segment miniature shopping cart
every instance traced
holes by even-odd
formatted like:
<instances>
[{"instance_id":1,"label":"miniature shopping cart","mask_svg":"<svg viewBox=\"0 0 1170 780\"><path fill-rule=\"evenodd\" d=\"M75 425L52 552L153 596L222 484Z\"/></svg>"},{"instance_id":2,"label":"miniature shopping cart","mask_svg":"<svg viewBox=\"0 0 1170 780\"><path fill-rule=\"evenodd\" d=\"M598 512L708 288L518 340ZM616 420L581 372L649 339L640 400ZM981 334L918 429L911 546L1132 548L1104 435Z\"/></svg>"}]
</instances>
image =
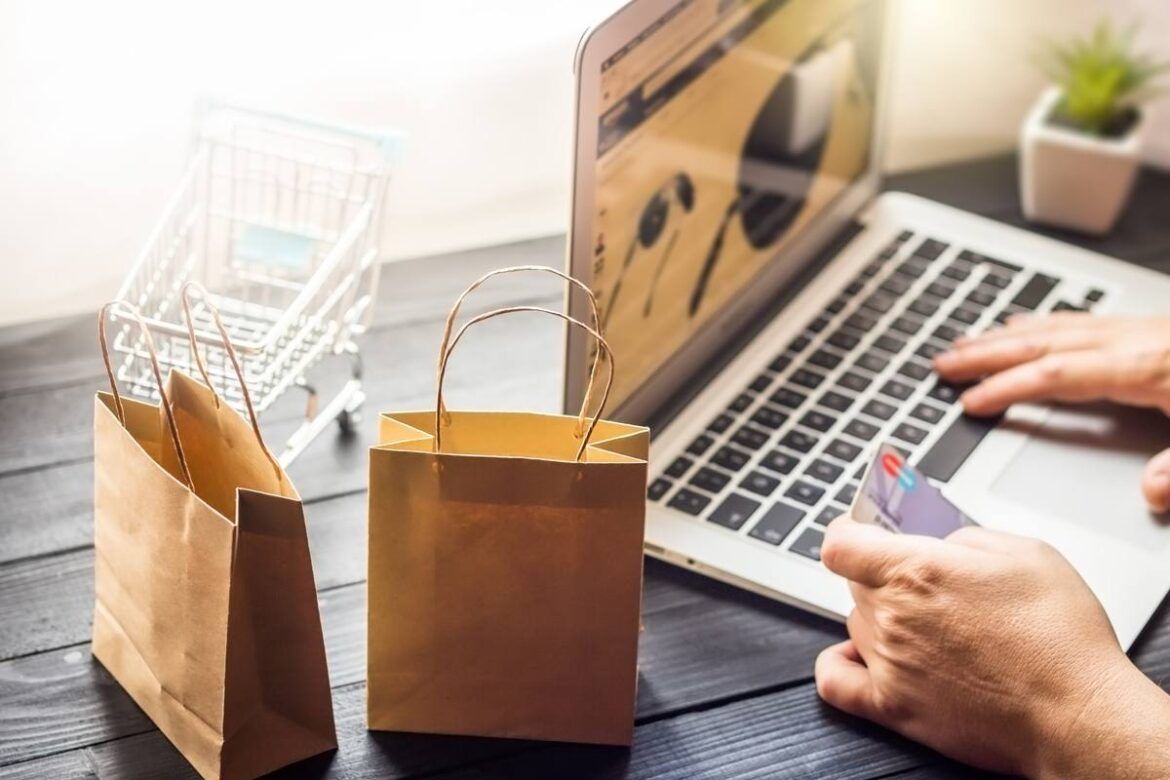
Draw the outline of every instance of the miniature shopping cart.
<instances>
[{"instance_id":1,"label":"miniature shopping cart","mask_svg":"<svg viewBox=\"0 0 1170 780\"><path fill-rule=\"evenodd\" d=\"M293 386L308 392L304 423L291 435L279 459L286 465L336 419L343 431L351 431L363 402L361 358L355 338L367 327L377 286L380 224L389 166L399 146L399 134L372 132L228 106L206 108L196 124L192 158L182 181L117 297L138 307L145 316L163 366L196 370L179 297L185 281L196 280L209 291L208 299L220 310L240 359L257 412L262 412ZM207 309L198 303L193 309L196 337L216 390L234 406L242 410L242 395ZM117 374L135 396L156 400L158 395L142 336L124 320L116 332L113 349L123 355ZM323 407L306 374L316 364L330 354L348 359L352 376Z\"/></svg>"}]
</instances>

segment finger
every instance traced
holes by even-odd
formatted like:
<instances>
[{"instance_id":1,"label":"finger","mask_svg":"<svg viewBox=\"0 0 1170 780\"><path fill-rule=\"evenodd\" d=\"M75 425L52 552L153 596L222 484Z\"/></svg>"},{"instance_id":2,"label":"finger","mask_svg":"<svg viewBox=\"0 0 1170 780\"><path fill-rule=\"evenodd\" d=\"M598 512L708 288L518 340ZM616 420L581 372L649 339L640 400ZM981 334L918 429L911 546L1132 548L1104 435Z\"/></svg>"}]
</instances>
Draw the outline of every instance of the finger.
<instances>
[{"instance_id":1,"label":"finger","mask_svg":"<svg viewBox=\"0 0 1170 780\"><path fill-rule=\"evenodd\" d=\"M1150 508L1156 513L1163 513L1170 512L1170 448L1152 458L1147 465L1143 474L1142 487L1145 498Z\"/></svg>"},{"instance_id":2,"label":"finger","mask_svg":"<svg viewBox=\"0 0 1170 780\"><path fill-rule=\"evenodd\" d=\"M1102 316L1083 312L1058 312L1049 314L1022 314L1011 317L1006 324L972 336L963 336L956 340L956 345L1041 333L1052 333L1067 330L1107 330L1120 322L1122 318Z\"/></svg>"},{"instance_id":3,"label":"finger","mask_svg":"<svg viewBox=\"0 0 1170 780\"><path fill-rule=\"evenodd\" d=\"M978 339L965 343L935 357L933 366L941 376L952 381L967 381L1003 371L1009 368L1042 358L1049 353L1089 349L1101 346L1103 339L1100 331L1084 330L1067 330L1048 333L1039 333L992 339Z\"/></svg>"},{"instance_id":4,"label":"finger","mask_svg":"<svg viewBox=\"0 0 1170 780\"><path fill-rule=\"evenodd\" d=\"M992 415L1002 412L1014 403L1025 401L1051 400L1077 402L1104 399L1125 401L1127 385L1133 382L1130 378L1131 368L1124 359L1105 351L1077 351L1051 354L1041 359L1020 365L989 377L964 393L961 400L966 411L974 415Z\"/></svg>"},{"instance_id":5,"label":"finger","mask_svg":"<svg viewBox=\"0 0 1170 780\"><path fill-rule=\"evenodd\" d=\"M821 550L822 561L828 569L850 580L872 587L880 587L887 582L890 572L909 558L934 545L941 544L940 540L922 536L894 534L876 525L858 523L846 514L829 523Z\"/></svg>"},{"instance_id":6,"label":"finger","mask_svg":"<svg viewBox=\"0 0 1170 780\"><path fill-rule=\"evenodd\" d=\"M818 694L828 704L852 715L873 720L876 709L873 705L873 684L869 673L852 641L848 640L827 648L820 653L815 663L815 677Z\"/></svg>"}]
</instances>

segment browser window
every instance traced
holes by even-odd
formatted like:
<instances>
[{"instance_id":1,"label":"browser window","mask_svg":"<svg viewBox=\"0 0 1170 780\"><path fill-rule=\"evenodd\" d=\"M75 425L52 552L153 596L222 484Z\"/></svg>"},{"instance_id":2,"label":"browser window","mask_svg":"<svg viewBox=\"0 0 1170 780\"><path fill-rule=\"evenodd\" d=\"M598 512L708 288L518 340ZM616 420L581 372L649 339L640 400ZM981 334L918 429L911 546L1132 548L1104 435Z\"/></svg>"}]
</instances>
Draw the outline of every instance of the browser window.
<instances>
[{"instance_id":1,"label":"browser window","mask_svg":"<svg viewBox=\"0 0 1170 780\"><path fill-rule=\"evenodd\" d=\"M612 398L618 405L713 315L731 301L797 233L868 169L876 88L880 7L870 0L682 0L601 64L593 230L593 281L608 339L621 366Z\"/></svg>"}]
</instances>

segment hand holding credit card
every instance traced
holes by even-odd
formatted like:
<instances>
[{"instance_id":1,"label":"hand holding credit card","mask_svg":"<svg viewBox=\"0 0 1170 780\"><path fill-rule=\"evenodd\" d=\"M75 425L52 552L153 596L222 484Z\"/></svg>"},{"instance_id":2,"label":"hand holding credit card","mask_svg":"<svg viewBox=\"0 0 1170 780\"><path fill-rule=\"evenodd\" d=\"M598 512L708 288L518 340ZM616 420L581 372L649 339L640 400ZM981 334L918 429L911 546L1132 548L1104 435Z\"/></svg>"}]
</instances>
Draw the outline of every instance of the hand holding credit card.
<instances>
[{"instance_id":1,"label":"hand holding credit card","mask_svg":"<svg viewBox=\"0 0 1170 780\"><path fill-rule=\"evenodd\" d=\"M978 525L943 496L939 489L932 485L923 474L912 466L889 444L882 444L878 449L855 496L850 513L855 521L869 523L875 523L897 533L916 534L944 538L959 528L970 525Z\"/></svg>"}]
</instances>

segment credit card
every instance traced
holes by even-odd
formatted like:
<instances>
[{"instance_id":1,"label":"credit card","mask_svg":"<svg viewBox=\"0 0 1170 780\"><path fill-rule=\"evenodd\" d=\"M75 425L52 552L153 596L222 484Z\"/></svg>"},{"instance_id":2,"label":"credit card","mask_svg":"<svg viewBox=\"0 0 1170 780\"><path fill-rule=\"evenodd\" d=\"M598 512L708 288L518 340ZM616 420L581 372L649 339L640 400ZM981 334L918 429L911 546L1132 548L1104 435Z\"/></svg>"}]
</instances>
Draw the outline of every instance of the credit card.
<instances>
[{"instance_id":1,"label":"credit card","mask_svg":"<svg viewBox=\"0 0 1170 780\"><path fill-rule=\"evenodd\" d=\"M942 495L939 489L932 485L923 474L906 462L896 449L888 444L882 444L878 449L855 496L849 513L858 522L875 523L897 533L917 534L943 538L959 528L970 525L978 525Z\"/></svg>"}]
</instances>

